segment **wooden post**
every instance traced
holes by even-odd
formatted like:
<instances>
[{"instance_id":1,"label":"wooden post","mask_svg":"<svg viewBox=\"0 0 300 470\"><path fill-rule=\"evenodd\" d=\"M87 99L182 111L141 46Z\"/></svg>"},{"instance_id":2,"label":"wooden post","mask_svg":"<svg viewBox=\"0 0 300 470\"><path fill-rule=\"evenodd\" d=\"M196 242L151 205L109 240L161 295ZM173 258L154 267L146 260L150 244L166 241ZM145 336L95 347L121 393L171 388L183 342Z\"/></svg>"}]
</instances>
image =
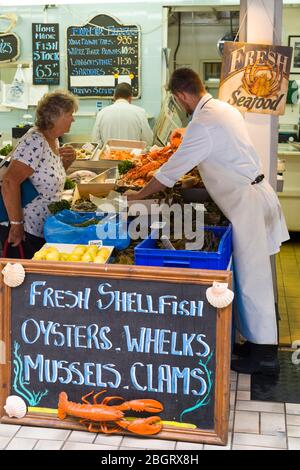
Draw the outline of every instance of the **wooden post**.
<instances>
[{"instance_id":1,"label":"wooden post","mask_svg":"<svg viewBox=\"0 0 300 470\"><path fill-rule=\"evenodd\" d=\"M260 43L281 45L282 21L282 14L283 4L282 0L241 0L240 17L241 24L245 18L240 34L240 41L252 43ZM278 130L279 118L276 116L247 113L245 117L246 123L253 143L262 161L264 172L275 192L277 188L277 158Z\"/></svg>"}]
</instances>

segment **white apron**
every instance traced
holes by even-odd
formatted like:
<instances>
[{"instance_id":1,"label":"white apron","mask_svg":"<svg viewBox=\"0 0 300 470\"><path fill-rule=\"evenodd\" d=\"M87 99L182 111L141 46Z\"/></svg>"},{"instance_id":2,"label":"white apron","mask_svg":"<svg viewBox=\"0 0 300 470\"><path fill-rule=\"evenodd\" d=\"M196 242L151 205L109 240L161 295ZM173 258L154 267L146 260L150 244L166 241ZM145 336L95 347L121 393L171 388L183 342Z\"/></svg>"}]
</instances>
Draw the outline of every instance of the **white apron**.
<instances>
[{"instance_id":1,"label":"white apron","mask_svg":"<svg viewBox=\"0 0 300 470\"><path fill-rule=\"evenodd\" d=\"M211 164L206 166L205 162L199 165L202 178L208 191L216 203L233 225L233 259L234 263L236 288L235 288L238 311L239 329L241 333L247 340L257 344L278 344L275 305L270 256L278 252L282 242L289 239L289 235L277 196L266 180L256 185L252 185L243 181L238 176L234 182L236 190L232 192L232 173L225 175L223 170L222 184L217 185L215 179L217 169Z\"/></svg>"},{"instance_id":2,"label":"white apron","mask_svg":"<svg viewBox=\"0 0 300 470\"><path fill-rule=\"evenodd\" d=\"M245 123L240 113L227 103L212 99L211 95L207 94L202 98L194 112L192 120L187 129L182 144L174 155L159 170L154 176L163 184L171 188L181 176L197 165L205 186L212 198L233 225L233 252L236 287L235 291L238 304L239 328L243 336L249 341L259 344L278 344L276 317L270 256L279 251L281 243L290 239L277 195L266 180L256 185L250 185L262 171L259 158L249 137Z\"/></svg>"}]
</instances>

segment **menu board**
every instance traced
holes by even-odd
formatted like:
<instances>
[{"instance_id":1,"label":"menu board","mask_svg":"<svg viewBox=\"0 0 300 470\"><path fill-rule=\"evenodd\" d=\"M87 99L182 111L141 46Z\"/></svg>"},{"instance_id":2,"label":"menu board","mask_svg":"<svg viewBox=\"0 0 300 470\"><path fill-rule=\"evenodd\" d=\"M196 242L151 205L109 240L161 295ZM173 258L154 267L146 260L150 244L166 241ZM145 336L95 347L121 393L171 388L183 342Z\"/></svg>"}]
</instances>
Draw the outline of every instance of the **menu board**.
<instances>
[{"instance_id":1,"label":"menu board","mask_svg":"<svg viewBox=\"0 0 300 470\"><path fill-rule=\"evenodd\" d=\"M9 62L14 60L18 57L20 53L19 46L19 39L17 35L13 33L9 33L11 34L1 34L0 37L0 62Z\"/></svg>"},{"instance_id":2,"label":"menu board","mask_svg":"<svg viewBox=\"0 0 300 470\"><path fill-rule=\"evenodd\" d=\"M140 97L140 28L136 25L125 25L109 15L101 14L91 19L85 26L68 26L67 31L67 57L68 79L68 89L74 94L80 97L97 97L103 99L111 99L114 93L114 89L117 84L123 82L129 83L132 87L134 98Z\"/></svg>"},{"instance_id":3,"label":"menu board","mask_svg":"<svg viewBox=\"0 0 300 470\"><path fill-rule=\"evenodd\" d=\"M59 50L59 23L32 23L32 47L33 69L33 85L57 85L60 83Z\"/></svg>"},{"instance_id":4,"label":"menu board","mask_svg":"<svg viewBox=\"0 0 300 470\"><path fill-rule=\"evenodd\" d=\"M229 408L230 320L231 308L217 309L209 304L206 297L206 290L212 283L213 279L228 280L231 274L227 272L154 268L115 266L96 267L81 263L73 265L21 261L27 270L23 284L0 294L0 302L7 319L4 332L0 330L0 338L6 345L7 357L2 374L6 385L2 391L2 400L6 391L21 397L29 408L23 424L30 424L42 411L53 416L53 423L46 418L47 425L73 427L74 419L69 422L66 414L63 423L57 416L60 395L64 392L70 401L84 405L81 397L103 391L103 397L120 396L130 405L125 417L135 416L134 408L130 408L131 399L141 404L154 399L162 405L157 411L140 408L139 418L159 414L163 427L157 437L184 438L195 442L211 438L213 442L225 442Z\"/></svg>"}]
</instances>

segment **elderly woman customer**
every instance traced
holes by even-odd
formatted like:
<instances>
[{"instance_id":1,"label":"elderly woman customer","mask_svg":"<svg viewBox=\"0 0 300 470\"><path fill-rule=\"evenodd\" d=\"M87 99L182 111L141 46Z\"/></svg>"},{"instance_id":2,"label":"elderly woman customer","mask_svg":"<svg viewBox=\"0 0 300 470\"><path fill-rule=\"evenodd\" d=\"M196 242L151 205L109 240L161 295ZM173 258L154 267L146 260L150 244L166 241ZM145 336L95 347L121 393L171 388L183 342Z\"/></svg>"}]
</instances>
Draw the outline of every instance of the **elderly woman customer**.
<instances>
[{"instance_id":1,"label":"elderly woman customer","mask_svg":"<svg viewBox=\"0 0 300 470\"><path fill-rule=\"evenodd\" d=\"M43 235L44 222L49 213L48 206L51 202L59 200L64 187L66 176L65 170L69 167L75 158L75 150L69 146L59 148L58 138L68 132L74 119L73 114L78 108L76 98L68 92L58 90L44 95L37 105L35 126L26 133L13 152L9 166L2 183L2 196L8 214L9 222L0 226L0 238L3 245L7 239L10 245L7 257L20 257L18 247L22 243L26 258L31 258L34 254L45 242ZM22 209L20 186L28 177L40 194Z\"/></svg>"}]
</instances>

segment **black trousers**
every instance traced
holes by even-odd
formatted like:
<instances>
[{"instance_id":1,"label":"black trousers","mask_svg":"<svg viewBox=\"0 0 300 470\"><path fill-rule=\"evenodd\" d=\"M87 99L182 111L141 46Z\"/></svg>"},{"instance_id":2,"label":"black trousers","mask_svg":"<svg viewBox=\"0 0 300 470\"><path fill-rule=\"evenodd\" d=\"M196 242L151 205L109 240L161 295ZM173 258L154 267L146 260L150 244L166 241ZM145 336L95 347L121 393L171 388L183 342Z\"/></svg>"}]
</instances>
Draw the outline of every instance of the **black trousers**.
<instances>
[{"instance_id":1,"label":"black trousers","mask_svg":"<svg viewBox=\"0 0 300 470\"><path fill-rule=\"evenodd\" d=\"M22 242L24 253L25 259L32 259L34 253L40 249L46 242L44 238L38 237L31 234L25 232L25 241ZM4 226L0 224L0 239L2 247L2 251L5 241L7 240L9 232L9 227ZM7 258L20 258L20 254L18 248L10 245L8 249Z\"/></svg>"}]
</instances>

